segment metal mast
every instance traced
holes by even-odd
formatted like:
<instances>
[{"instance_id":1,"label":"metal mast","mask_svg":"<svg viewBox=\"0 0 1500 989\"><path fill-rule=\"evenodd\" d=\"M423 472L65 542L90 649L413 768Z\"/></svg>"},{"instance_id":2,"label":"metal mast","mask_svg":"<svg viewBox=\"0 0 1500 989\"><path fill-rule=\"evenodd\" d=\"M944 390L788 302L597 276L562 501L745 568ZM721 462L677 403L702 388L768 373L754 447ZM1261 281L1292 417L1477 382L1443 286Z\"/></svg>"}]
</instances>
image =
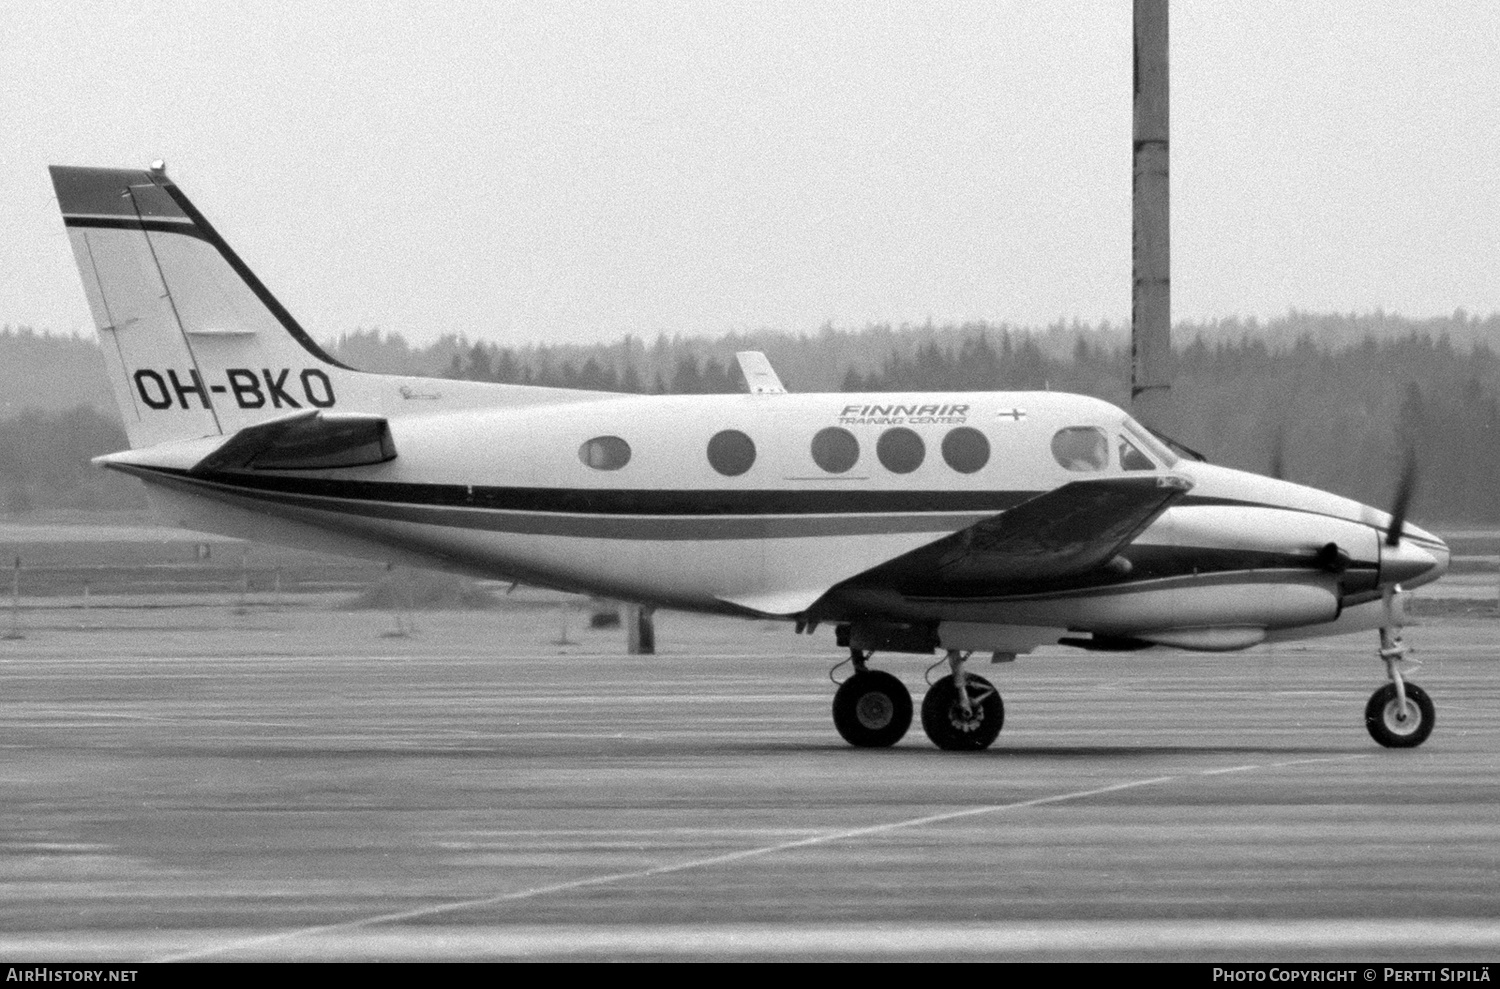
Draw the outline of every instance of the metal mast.
<instances>
[{"instance_id":1,"label":"metal mast","mask_svg":"<svg viewBox=\"0 0 1500 989\"><path fill-rule=\"evenodd\" d=\"M1168 431L1174 424L1171 417L1170 268L1169 196L1168 0L1134 0L1133 238L1132 349L1132 413L1147 426Z\"/></svg>"}]
</instances>

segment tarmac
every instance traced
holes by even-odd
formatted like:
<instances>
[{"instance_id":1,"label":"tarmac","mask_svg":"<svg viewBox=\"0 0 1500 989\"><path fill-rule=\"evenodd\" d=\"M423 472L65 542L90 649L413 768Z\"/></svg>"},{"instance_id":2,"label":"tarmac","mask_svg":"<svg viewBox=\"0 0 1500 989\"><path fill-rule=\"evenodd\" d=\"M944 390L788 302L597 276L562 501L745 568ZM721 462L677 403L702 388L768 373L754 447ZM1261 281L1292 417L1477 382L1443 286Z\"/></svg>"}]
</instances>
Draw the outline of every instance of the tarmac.
<instances>
[{"instance_id":1,"label":"tarmac","mask_svg":"<svg viewBox=\"0 0 1500 989\"><path fill-rule=\"evenodd\" d=\"M1385 676L1371 634L1217 654L1086 654L1054 647L1002 666L974 663L1005 695L1006 729L986 753L942 753L915 727L891 750L853 750L831 726L832 630L799 637L783 624L658 615L658 656L624 656L620 629L593 630L572 605L464 613L346 612L296 602L22 611L18 639L0 641L0 959L16 961L655 959L1114 960L1444 962L1500 959L1500 619L1475 614L1432 618L1406 632L1438 714L1435 734L1418 750L1383 750L1364 731L1364 703ZM920 704L924 658L879 655L873 664L901 676Z\"/></svg>"}]
</instances>

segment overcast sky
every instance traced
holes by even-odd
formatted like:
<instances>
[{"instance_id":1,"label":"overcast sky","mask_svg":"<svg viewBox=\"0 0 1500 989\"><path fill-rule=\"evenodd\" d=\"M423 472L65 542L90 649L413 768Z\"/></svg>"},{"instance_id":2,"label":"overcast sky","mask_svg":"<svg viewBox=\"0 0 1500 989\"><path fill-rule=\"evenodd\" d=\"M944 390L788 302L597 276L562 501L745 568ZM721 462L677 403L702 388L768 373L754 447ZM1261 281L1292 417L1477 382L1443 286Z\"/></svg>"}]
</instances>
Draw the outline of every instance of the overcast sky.
<instances>
[{"instance_id":1,"label":"overcast sky","mask_svg":"<svg viewBox=\"0 0 1500 989\"><path fill-rule=\"evenodd\" d=\"M625 332L707 334L766 326L795 331L879 321L1128 319L1130 300L1131 2L788 2L178 3L0 2L0 322L82 332L92 327L44 166L50 163L139 166L164 157L174 178L280 298L318 336L374 325L423 341L451 331L503 342L612 340ZM1176 319L1382 309L1411 316L1500 311L1500 3L1340 1L1232 3L1174 0L1171 11L1173 304Z\"/></svg>"}]
</instances>

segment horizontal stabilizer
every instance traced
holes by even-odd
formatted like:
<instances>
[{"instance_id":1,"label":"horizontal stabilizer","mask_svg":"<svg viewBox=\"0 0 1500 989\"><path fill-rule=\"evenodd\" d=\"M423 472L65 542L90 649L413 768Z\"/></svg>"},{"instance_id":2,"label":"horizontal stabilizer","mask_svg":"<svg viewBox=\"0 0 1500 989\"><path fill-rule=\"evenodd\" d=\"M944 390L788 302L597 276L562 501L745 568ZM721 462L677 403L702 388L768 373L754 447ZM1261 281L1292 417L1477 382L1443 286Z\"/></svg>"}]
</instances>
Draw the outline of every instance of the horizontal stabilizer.
<instances>
[{"instance_id":1,"label":"horizontal stabilizer","mask_svg":"<svg viewBox=\"0 0 1500 989\"><path fill-rule=\"evenodd\" d=\"M360 414L333 414L310 410L244 428L230 437L223 445L194 465L190 473L202 475L228 470L279 470L324 469L379 464L395 458L396 452L387 420L380 416Z\"/></svg>"},{"instance_id":2,"label":"horizontal stabilizer","mask_svg":"<svg viewBox=\"0 0 1500 989\"><path fill-rule=\"evenodd\" d=\"M1072 482L1023 503L1014 508L896 558L853 579L851 585L893 587L910 594L931 595L980 591L1023 593L1041 589L1047 584L1080 576L1105 565L1191 487L1189 480L1173 476L1150 476Z\"/></svg>"}]
</instances>

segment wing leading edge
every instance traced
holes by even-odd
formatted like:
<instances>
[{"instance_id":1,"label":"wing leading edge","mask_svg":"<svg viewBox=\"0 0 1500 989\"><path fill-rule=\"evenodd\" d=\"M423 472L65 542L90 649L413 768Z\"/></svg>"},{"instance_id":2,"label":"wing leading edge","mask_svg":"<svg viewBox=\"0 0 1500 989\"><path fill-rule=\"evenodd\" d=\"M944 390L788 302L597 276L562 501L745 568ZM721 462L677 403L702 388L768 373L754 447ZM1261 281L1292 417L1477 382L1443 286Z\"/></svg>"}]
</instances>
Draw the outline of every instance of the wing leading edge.
<instances>
[{"instance_id":1,"label":"wing leading edge","mask_svg":"<svg viewBox=\"0 0 1500 989\"><path fill-rule=\"evenodd\" d=\"M984 593L993 594L1034 592L1082 576L1105 565L1193 486L1189 480L1171 475L1071 482L1023 503L1010 510L897 557L847 581L845 585L890 587L917 596Z\"/></svg>"}]
</instances>

